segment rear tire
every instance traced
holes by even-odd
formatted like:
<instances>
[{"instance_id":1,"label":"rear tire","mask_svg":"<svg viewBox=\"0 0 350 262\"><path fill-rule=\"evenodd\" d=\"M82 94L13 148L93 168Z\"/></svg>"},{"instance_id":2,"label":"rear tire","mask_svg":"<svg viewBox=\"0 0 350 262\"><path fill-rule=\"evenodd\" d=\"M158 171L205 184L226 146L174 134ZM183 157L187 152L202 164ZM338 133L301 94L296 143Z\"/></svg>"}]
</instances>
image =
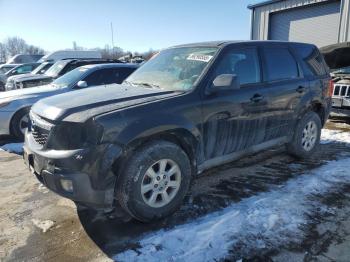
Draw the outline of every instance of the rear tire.
<instances>
[{"instance_id":1,"label":"rear tire","mask_svg":"<svg viewBox=\"0 0 350 262\"><path fill-rule=\"evenodd\" d=\"M11 121L11 134L16 138L22 141L23 141L24 137L25 131L28 127L29 121L29 114L30 108L26 108L22 109L15 114Z\"/></svg>"},{"instance_id":2,"label":"rear tire","mask_svg":"<svg viewBox=\"0 0 350 262\"><path fill-rule=\"evenodd\" d=\"M287 152L292 155L298 158L306 158L311 156L317 149L319 145L322 126L320 118L315 112L308 112L300 119L296 127L293 138L287 145Z\"/></svg>"},{"instance_id":3,"label":"rear tire","mask_svg":"<svg viewBox=\"0 0 350 262\"><path fill-rule=\"evenodd\" d=\"M164 141L155 141L137 149L135 154L128 159L125 167L120 174L117 185L116 191L116 195L121 207L136 219L144 222L148 222L166 217L176 211L181 205L183 200L189 189L191 178L191 166L190 161L186 153L178 145Z\"/></svg>"}]
</instances>

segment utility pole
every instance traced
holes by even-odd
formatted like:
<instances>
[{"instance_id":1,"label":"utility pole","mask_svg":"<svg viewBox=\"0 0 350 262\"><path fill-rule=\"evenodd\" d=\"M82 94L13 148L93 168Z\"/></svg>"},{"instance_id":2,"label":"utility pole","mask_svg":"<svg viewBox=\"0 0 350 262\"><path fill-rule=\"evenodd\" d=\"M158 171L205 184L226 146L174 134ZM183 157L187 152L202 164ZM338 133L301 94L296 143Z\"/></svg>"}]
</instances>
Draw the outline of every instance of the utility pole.
<instances>
[{"instance_id":1,"label":"utility pole","mask_svg":"<svg viewBox=\"0 0 350 262\"><path fill-rule=\"evenodd\" d=\"M111 33L112 47L112 56L114 59L114 33L113 30L114 32L113 28L113 24L111 21Z\"/></svg>"}]
</instances>

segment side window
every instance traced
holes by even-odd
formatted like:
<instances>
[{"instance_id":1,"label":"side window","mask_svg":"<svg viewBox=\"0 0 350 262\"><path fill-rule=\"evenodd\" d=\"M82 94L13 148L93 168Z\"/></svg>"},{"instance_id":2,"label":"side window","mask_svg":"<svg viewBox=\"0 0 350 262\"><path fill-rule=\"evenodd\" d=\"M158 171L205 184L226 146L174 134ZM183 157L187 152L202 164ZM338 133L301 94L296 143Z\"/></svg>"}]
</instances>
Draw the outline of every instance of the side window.
<instances>
[{"instance_id":1,"label":"side window","mask_svg":"<svg viewBox=\"0 0 350 262\"><path fill-rule=\"evenodd\" d=\"M298 78L299 75L298 70L297 62L296 61L290 52L287 48L265 48L264 51L268 75L268 80L271 81L285 80Z\"/></svg>"},{"instance_id":2,"label":"side window","mask_svg":"<svg viewBox=\"0 0 350 262\"><path fill-rule=\"evenodd\" d=\"M259 59L257 53L257 51L254 47L249 49L236 49L230 50L224 55L222 59L219 63L215 72L215 77L221 74L233 74L237 75L240 85L248 84L252 84L257 83L261 81L260 76L260 72Z\"/></svg>"},{"instance_id":3,"label":"side window","mask_svg":"<svg viewBox=\"0 0 350 262\"><path fill-rule=\"evenodd\" d=\"M117 68L113 69L113 83L115 83L119 84L123 82L135 69L133 68L126 68L120 67L122 68Z\"/></svg>"},{"instance_id":4,"label":"side window","mask_svg":"<svg viewBox=\"0 0 350 262\"><path fill-rule=\"evenodd\" d=\"M95 71L83 80L87 82L88 86L97 85L111 84L115 83L118 84L122 83L124 79L134 71L133 69L129 68L109 68L107 69L103 69Z\"/></svg>"},{"instance_id":5,"label":"side window","mask_svg":"<svg viewBox=\"0 0 350 262\"><path fill-rule=\"evenodd\" d=\"M120 74L120 70L119 69L111 68L109 69L104 69L102 73L101 84L108 84L119 83Z\"/></svg>"},{"instance_id":6,"label":"side window","mask_svg":"<svg viewBox=\"0 0 350 262\"><path fill-rule=\"evenodd\" d=\"M103 80L104 72L107 69L101 69L103 70L98 70L93 72L89 75L86 78L85 76L84 82L85 80L87 84L90 88L90 86L101 85Z\"/></svg>"}]
</instances>

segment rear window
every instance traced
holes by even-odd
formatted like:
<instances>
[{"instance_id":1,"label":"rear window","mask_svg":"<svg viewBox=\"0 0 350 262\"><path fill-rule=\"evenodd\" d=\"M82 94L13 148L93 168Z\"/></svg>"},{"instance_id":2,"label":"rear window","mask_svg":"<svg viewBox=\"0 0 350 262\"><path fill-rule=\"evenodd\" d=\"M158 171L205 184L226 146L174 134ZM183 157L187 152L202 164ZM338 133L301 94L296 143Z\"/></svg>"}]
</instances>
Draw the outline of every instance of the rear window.
<instances>
[{"instance_id":1,"label":"rear window","mask_svg":"<svg viewBox=\"0 0 350 262\"><path fill-rule=\"evenodd\" d=\"M267 69L268 77L268 81L275 81L293 79L298 78L299 75L298 70L297 62L296 61L290 52L287 48L280 48L265 48L264 51Z\"/></svg>"},{"instance_id":2,"label":"rear window","mask_svg":"<svg viewBox=\"0 0 350 262\"><path fill-rule=\"evenodd\" d=\"M307 71L304 73L307 75L320 76L324 75L328 73L328 68L325 63L322 55L317 48L311 45L301 45L297 47L298 52L305 63L306 68L303 70Z\"/></svg>"}]
</instances>

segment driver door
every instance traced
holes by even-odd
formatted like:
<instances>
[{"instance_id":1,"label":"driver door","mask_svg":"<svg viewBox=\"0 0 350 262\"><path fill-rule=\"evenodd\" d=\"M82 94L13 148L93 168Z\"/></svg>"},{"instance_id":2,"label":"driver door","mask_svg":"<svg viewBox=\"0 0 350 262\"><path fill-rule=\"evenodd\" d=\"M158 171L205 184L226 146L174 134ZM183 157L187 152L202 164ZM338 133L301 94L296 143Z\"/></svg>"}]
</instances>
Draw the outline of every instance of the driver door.
<instances>
[{"instance_id":1,"label":"driver door","mask_svg":"<svg viewBox=\"0 0 350 262\"><path fill-rule=\"evenodd\" d=\"M262 143L264 140L266 126L266 122L262 115L267 109L267 102L261 93L263 85L261 81L262 76L260 66L260 62L257 48L253 47L248 47L239 49L233 48L227 50L219 57L209 84L219 75L224 74L236 74L240 85L240 89L213 92L209 95L204 95L202 108L203 118L203 134L204 156L205 160L226 156L235 152L242 151L252 146Z\"/></svg>"}]
</instances>

